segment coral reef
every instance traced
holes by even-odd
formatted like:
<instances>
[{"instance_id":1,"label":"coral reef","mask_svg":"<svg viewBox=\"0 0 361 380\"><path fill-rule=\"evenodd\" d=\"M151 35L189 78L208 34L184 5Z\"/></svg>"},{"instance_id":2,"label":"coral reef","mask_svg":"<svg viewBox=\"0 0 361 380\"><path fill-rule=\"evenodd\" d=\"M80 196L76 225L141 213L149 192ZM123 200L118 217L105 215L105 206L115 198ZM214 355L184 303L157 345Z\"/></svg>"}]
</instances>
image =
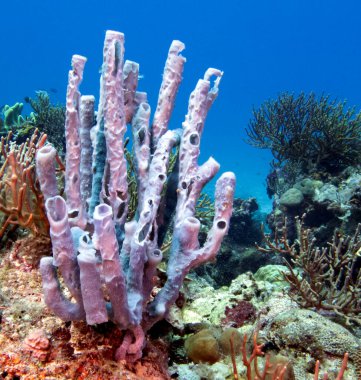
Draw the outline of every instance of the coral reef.
<instances>
[{"instance_id":1,"label":"coral reef","mask_svg":"<svg viewBox=\"0 0 361 380\"><path fill-rule=\"evenodd\" d=\"M174 41L170 48L151 131L148 126L151 111L144 93L136 92L138 65L127 60L123 65L124 37L120 32L107 31L104 45L104 59L100 89L100 100L96 125L93 129L94 97L80 95L78 88L82 78L86 58L77 55L73 56L68 85L65 128L66 146L65 200L57 194L57 185L55 173L55 150L50 144L37 151L37 175L45 198L54 256L43 258L40 264L46 305L59 317L65 321L86 320L89 325L96 325L112 320L123 332L121 342L115 356L117 360L135 361L141 357L146 341L145 333L157 322L167 316L170 306L176 301L185 276L193 268L214 258L228 229L231 216L235 178L233 173L225 173L217 180L213 224L202 247L197 240L201 222L196 218L196 205L203 188L218 172L219 164L212 158L198 167L199 146L205 120L209 109L216 97L222 73L216 69L208 69L203 79L199 80L190 98L188 110L182 130L167 130L185 59L179 54L185 46L179 41ZM127 122L131 123L137 176L137 207L133 220L127 221L129 196L124 141ZM160 248L170 227L172 232L172 239L167 266L167 278L163 287L152 297L153 279L163 255ZM61 291L56 269L62 274L63 281L76 302L70 302ZM178 156L172 172L168 173L171 150L178 146ZM210 82L212 76L216 77L213 88Z\"/></svg>"},{"instance_id":2,"label":"coral reef","mask_svg":"<svg viewBox=\"0 0 361 380\"><path fill-rule=\"evenodd\" d=\"M179 356L171 358L171 367L167 371L167 355L172 352L171 346L191 331L189 326L194 326L196 321L213 329L218 327L225 316L225 309L241 300L250 300L256 309L258 317L256 321L247 320L238 332L234 342L236 366L240 378L247 378L237 337L247 335L246 352L248 360L253 349L253 332L258 331L257 345L263 345L261 351L269 356L270 364L279 363L279 356L285 358L293 370L296 380L313 380L318 360L320 375L327 371L331 380L336 377L342 365L342 358L345 350L349 350L349 359L343 379L358 379L355 368L360 356L360 340L347 330L323 316L308 310L302 310L283 292L284 286L273 276L268 276L269 281L256 280L251 273L241 275L233 281L230 288L214 289L195 279L185 282L183 288L187 301L182 310L173 305L168 320L172 323L173 316L180 313L183 326L173 330L170 337L164 334L159 338L152 336L143 352L143 358L133 364L113 361L115 352L122 339L122 334L116 326L108 322L95 327L89 326L84 322L67 323L54 316L44 303L39 273L35 267L29 268L25 261L11 261L10 256L25 257L28 245L24 244L17 253L7 252L6 267L0 267L1 300L0 363L4 376L25 378L90 379L108 378L116 380L127 378L137 380L145 379L162 380L176 377L181 380L198 379L219 379L234 378L232 361L229 353L212 365L204 363L194 364ZM42 330L50 342L50 347L46 349L47 355L46 361L42 362L36 358L24 343L36 328ZM257 357L258 365L261 371L266 360L264 355ZM221 343L219 334L218 343L225 351L225 344ZM182 337L176 335L182 332Z\"/></svg>"},{"instance_id":3,"label":"coral reef","mask_svg":"<svg viewBox=\"0 0 361 380\"><path fill-rule=\"evenodd\" d=\"M159 341L147 342L147 346L144 350L143 358L133 365L114 362L116 347L121 343L121 333L117 327L111 323L93 327L87 326L85 322L66 323L55 317L45 305L42 292L41 278L37 265L30 265L28 260L34 257L37 241L29 236L25 240L20 240L13 245L12 249L5 252L0 261L0 361L1 375L6 379L81 379L96 380L101 379L122 380L126 379L135 380L147 379L156 380L170 379L167 370L167 347ZM41 338L39 346L33 338L33 330L39 330L44 333L50 344L47 348L41 342L46 343L45 339ZM42 362L37 355L46 354L46 359Z\"/></svg>"},{"instance_id":4,"label":"coral reef","mask_svg":"<svg viewBox=\"0 0 361 380\"><path fill-rule=\"evenodd\" d=\"M213 336L219 344L219 326L225 315L225 308L247 300L253 304L256 311L257 320L249 319L240 328L235 329L242 336L243 348L239 349L238 336L235 345L234 355L228 356L221 355L219 361L214 364L179 364L180 360L170 368L170 373L177 373L180 379L217 379L234 378L235 368L240 379L254 379L253 362L249 363L256 347L260 350L260 355L256 358L260 374L271 363L273 371L280 364L280 369L287 365L288 376L292 379L301 380L312 380L315 373L328 373L330 379L337 378L338 373L344 373L344 379L357 379L360 368L358 363L361 341L355 334L324 316L312 311L301 309L284 290L286 286L273 276L268 276L269 280L258 280L250 273L246 273L234 280L229 288L224 287L216 290L195 279L184 288L187 302L182 310L174 311L173 321L183 321L183 328L178 325L177 330L188 335L192 327L202 326L213 332ZM248 368L252 367L252 377L247 377L245 363L248 363Z\"/></svg>"},{"instance_id":5,"label":"coral reef","mask_svg":"<svg viewBox=\"0 0 361 380\"><path fill-rule=\"evenodd\" d=\"M287 234L291 241L298 238L294 219L305 214L304 222L307 227L312 229L318 245L324 246L337 227L350 235L356 228L361 216L360 188L361 184L360 168L361 126L361 113L356 114L354 109L346 109L346 104L333 101L327 96L317 97L313 94L296 96L286 93L281 95L275 100L266 101L258 110L254 110L254 116L249 125L247 132L250 144L260 148L270 148L274 158L271 171L267 177L267 192L270 197L274 197L273 210L266 219L272 231L282 228L285 216L287 220Z\"/></svg>"},{"instance_id":6,"label":"coral reef","mask_svg":"<svg viewBox=\"0 0 361 380\"><path fill-rule=\"evenodd\" d=\"M283 181L282 187L278 188L277 192L274 196L273 211L268 215L267 220L271 230L282 229L285 217L287 220L287 230L288 236L291 241L297 237L296 227L294 221L296 216L300 217L304 214L304 225L312 229L315 237L319 246L325 245L336 228L343 231L346 234L352 234L356 228L361 216L361 203L360 198L361 190L361 174L358 168L349 167L343 171L340 175L334 177L330 176L327 180L321 181L317 176L309 177L300 175L295 182L291 182Z\"/></svg>"},{"instance_id":7,"label":"coral reef","mask_svg":"<svg viewBox=\"0 0 361 380\"><path fill-rule=\"evenodd\" d=\"M246 368L246 376L247 380L251 380L255 378L262 380L270 379L289 380L294 379L294 376L292 367L288 362L286 358L278 359L277 361L273 360L273 365L268 354L266 358L262 371L258 365L258 357L264 356L264 352L262 351L263 345L257 343L257 332L253 336L253 348L251 353L248 358L247 351L247 335L244 336L241 351L243 364ZM234 348L233 337L231 337L230 344L231 342L232 359L234 375L235 380L239 380L238 371L235 358L236 356L236 352Z\"/></svg>"},{"instance_id":8,"label":"coral reef","mask_svg":"<svg viewBox=\"0 0 361 380\"><path fill-rule=\"evenodd\" d=\"M258 250L262 252L283 254L288 258L285 262L290 272L283 272L283 277L290 285L290 297L304 308L310 308L335 314L345 319L348 325L351 320L361 325L361 320L359 316L361 312L361 259L360 255L361 247L361 224L359 224L353 236L343 236L339 231L335 231L333 239L326 247L320 248L315 245L316 241L313 237L310 229L305 229L302 220L296 218L296 225L298 233L298 237L292 245L288 240L286 223L283 228L281 236L275 235L275 241L272 241L269 234L264 234L265 247L257 246Z\"/></svg>"},{"instance_id":9,"label":"coral reef","mask_svg":"<svg viewBox=\"0 0 361 380\"><path fill-rule=\"evenodd\" d=\"M354 109L346 109L346 104L333 101L327 96L317 98L314 94L306 95L302 93L298 97L286 93L281 95L275 100L270 100L254 112L254 117L248 128L249 143L260 148L270 148L275 160L272 164L272 169L267 178L267 191L269 196L273 198L273 210L267 217L267 222L272 232L272 239L277 234L282 235L285 225L288 240L292 242L299 238L296 219L302 217L305 228L311 229L315 239L314 246L326 246L337 228L343 235L352 235L356 229L361 217L360 191L361 187L360 160L361 130L361 113L356 114Z\"/></svg>"}]
</instances>

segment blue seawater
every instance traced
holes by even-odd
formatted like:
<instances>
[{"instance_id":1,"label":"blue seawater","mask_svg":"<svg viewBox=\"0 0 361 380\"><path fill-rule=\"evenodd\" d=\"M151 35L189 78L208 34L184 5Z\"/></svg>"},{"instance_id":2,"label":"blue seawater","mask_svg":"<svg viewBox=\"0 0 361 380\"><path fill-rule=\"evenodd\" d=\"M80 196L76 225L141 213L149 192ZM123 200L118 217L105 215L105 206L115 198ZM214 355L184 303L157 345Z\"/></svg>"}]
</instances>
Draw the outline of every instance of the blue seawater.
<instances>
[{"instance_id":1,"label":"blue seawater","mask_svg":"<svg viewBox=\"0 0 361 380\"><path fill-rule=\"evenodd\" d=\"M151 105L155 107L163 68L169 46L173 39L179 39L187 45L184 54L187 58L183 81L172 120L172 127L179 127L186 113L188 97L198 79L209 66L224 70L219 96L208 117L202 143L202 160L212 154L222 165L222 170L231 170L237 173L237 195L241 197L256 196L265 212L271 207L265 191L265 178L269 169L270 153L252 148L244 142L246 127L252 113L252 108L284 91L298 93L302 91L330 94L333 98L346 99L358 109L361 105L361 29L360 24L361 2L357 0L233 0L184 0L180 1L140 0L136 1L110 0L99 1L89 0L14 0L1 2L0 41L1 50L0 67L0 106L17 102L39 90L49 91L53 101L64 103L68 72L72 54L81 54L88 57L81 93L98 95L99 73L102 57L102 46L105 30L112 29L124 32L126 37L126 58L140 62L140 89L148 92Z\"/></svg>"}]
</instances>

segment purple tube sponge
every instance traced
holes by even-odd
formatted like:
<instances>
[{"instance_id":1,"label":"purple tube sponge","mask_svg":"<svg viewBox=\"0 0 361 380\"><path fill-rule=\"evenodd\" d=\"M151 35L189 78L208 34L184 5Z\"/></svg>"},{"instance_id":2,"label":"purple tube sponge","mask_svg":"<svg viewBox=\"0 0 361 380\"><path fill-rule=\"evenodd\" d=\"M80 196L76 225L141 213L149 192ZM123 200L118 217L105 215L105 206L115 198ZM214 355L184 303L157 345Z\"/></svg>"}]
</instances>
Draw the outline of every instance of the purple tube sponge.
<instances>
[{"instance_id":1,"label":"purple tube sponge","mask_svg":"<svg viewBox=\"0 0 361 380\"><path fill-rule=\"evenodd\" d=\"M45 300L49 308L62 319L66 320L79 319L84 319L85 315L83 307L79 268L78 266L77 255L74 244L67 213L67 207L63 198L59 196L47 198L45 205L50 226L50 235L52 243L53 258L46 257L41 259L40 268L43 280L43 287L45 296ZM77 302L76 304L71 303L62 296L59 284L57 279L56 268L58 268L62 275L65 284L68 288L71 294Z\"/></svg>"},{"instance_id":2,"label":"purple tube sponge","mask_svg":"<svg viewBox=\"0 0 361 380\"><path fill-rule=\"evenodd\" d=\"M170 119L174 106L175 100L182 77L183 70L186 60L180 53L185 49L185 45L180 41L177 40L173 41L169 50L168 55L163 74L163 79L159 93L157 107L154 116L152 126L152 138L153 148L155 148L160 138L167 130Z\"/></svg>"},{"instance_id":3,"label":"purple tube sponge","mask_svg":"<svg viewBox=\"0 0 361 380\"><path fill-rule=\"evenodd\" d=\"M55 167L55 158L57 153L55 148L50 145L46 145L38 150L36 156L36 172L40 183L40 187L46 201L50 197L56 196L58 194L56 174Z\"/></svg>"},{"instance_id":4,"label":"purple tube sponge","mask_svg":"<svg viewBox=\"0 0 361 380\"><path fill-rule=\"evenodd\" d=\"M80 117L79 134L81 149L80 165L79 169L80 173L80 192L82 203L82 208L84 215L91 196L92 174L92 161L93 149L91 139L91 132L94 122L94 106L95 100L94 96L88 96L81 96L80 101Z\"/></svg>"},{"instance_id":5,"label":"purple tube sponge","mask_svg":"<svg viewBox=\"0 0 361 380\"><path fill-rule=\"evenodd\" d=\"M42 258L41 267L45 302L56 315L67 321L84 319L91 325L112 320L124 332L121 344L115 355L117 360L135 361L141 357L147 331L158 321L166 316L177 298L185 277L191 269L214 259L229 227L235 184L235 174L227 172L221 175L216 184L214 221L204 245L200 245L198 238L201 224L196 215L196 204L205 185L218 174L220 166L211 156L204 164L198 165L201 137L208 112L217 95L222 72L216 69L208 69L190 96L187 114L181 128L172 130L168 128L183 70L185 58L179 54L185 48L182 42L174 40L169 51L152 126L148 127L151 112L146 93L137 91L139 67L137 63L124 60L124 35L118 32L108 31L105 38L97 122L93 128L94 97L80 97L79 88L86 58L78 56L73 57L67 93L66 137L67 141L66 201L56 194L56 183L53 147L47 146L38 151L37 171L45 196L53 249L53 258ZM162 246L166 235L173 237L167 261L167 281L154 298L152 293L158 264L163 260ZM133 159L131 169L136 179L130 178L137 186L136 194L130 194L126 161L124 143L127 124L131 125ZM69 288L72 299L68 299L62 294L58 274L62 275L65 285ZM134 212L131 220L127 212L131 200Z\"/></svg>"},{"instance_id":6,"label":"purple tube sponge","mask_svg":"<svg viewBox=\"0 0 361 380\"><path fill-rule=\"evenodd\" d=\"M66 102L66 115L65 126L66 148L66 163L65 186L65 191L67 195L67 202L68 212L72 225L77 225L84 228L86 221L86 217L84 213L83 205L80 194L80 170L79 159L81 155L81 146L79 133L80 125L80 95L78 88L82 80L84 67L86 62L86 58L79 55L74 55L72 59L72 68L69 72Z\"/></svg>"},{"instance_id":7,"label":"purple tube sponge","mask_svg":"<svg viewBox=\"0 0 361 380\"><path fill-rule=\"evenodd\" d=\"M103 179L102 200L112 206L114 219L118 224L124 224L126 218L128 202L128 191L126 161L124 154L124 137L126 130L126 115L124 101L123 78L124 42L124 34L112 31L107 31L104 46L103 81L104 85L102 88L104 92L100 97L105 100L103 105L104 119L104 131L107 151L106 156L106 166Z\"/></svg>"},{"instance_id":8,"label":"purple tube sponge","mask_svg":"<svg viewBox=\"0 0 361 380\"><path fill-rule=\"evenodd\" d=\"M102 273L105 284L109 291L109 296L112 307L113 316L112 319L123 329L127 328L130 323L130 314L127 299L126 278L120 260L118 243L116 238L115 227L113 219L112 208L104 203L95 207L94 218L94 230L93 241L95 246L101 255L102 261Z\"/></svg>"}]
</instances>

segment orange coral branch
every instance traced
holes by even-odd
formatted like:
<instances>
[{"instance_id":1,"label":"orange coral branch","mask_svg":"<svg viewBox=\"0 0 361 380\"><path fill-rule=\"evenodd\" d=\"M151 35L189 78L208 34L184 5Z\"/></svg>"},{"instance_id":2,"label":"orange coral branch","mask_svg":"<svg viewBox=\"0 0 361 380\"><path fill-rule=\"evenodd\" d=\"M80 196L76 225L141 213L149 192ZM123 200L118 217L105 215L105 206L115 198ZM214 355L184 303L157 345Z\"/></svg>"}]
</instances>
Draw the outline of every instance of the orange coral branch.
<instances>
[{"instance_id":1,"label":"orange coral branch","mask_svg":"<svg viewBox=\"0 0 361 380\"><path fill-rule=\"evenodd\" d=\"M236 356L234 348L234 333L232 333L230 339L230 345L231 357L233 369L234 377L235 380L239 380L238 371L237 372Z\"/></svg>"},{"instance_id":2,"label":"orange coral branch","mask_svg":"<svg viewBox=\"0 0 361 380\"><path fill-rule=\"evenodd\" d=\"M36 179L34 160L37 150L46 143L46 134L40 134L36 129L33 134L25 143L18 145L11 140L12 135L10 132L6 138L2 137L0 143L0 153L4 159L0 171L0 211L5 215L5 219L0 229L0 240L10 225L19 226L28 228L36 234L47 234L49 226L44 207L44 199Z\"/></svg>"},{"instance_id":3,"label":"orange coral branch","mask_svg":"<svg viewBox=\"0 0 361 380\"><path fill-rule=\"evenodd\" d=\"M344 357L339 372L335 380L342 380L343 378L344 373L347 369L347 366L349 354L345 352ZM319 376L320 362L318 359L316 362L314 377L314 380L318 380ZM323 380L328 380L328 375L326 372L323 376Z\"/></svg>"},{"instance_id":4,"label":"orange coral branch","mask_svg":"<svg viewBox=\"0 0 361 380\"><path fill-rule=\"evenodd\" d=\"M242 360L244 365L246 369L247 380L265 380L267 375L272 374L272 380L283 380L288 365L278 365L273 369L274 366L270 363L269 355L266 356L266 361L262 373L260 371L258 367L258 357L264 356L264 352L262 351L263 345L257 343L258 332L255 332L253 336L253 350L249 358L247 358L247 350L246 346L247 340L247 335L243 336L242 352ZM252 374L252 364L255 375L253 378Z\"/></svg>"},{"instance_id":5,"label":"orange coral branch","mask_svg":"<svg viewBox=\"0 0 361 380\"><path fill-rule=\"evenodd\" d=\"M271 380L284 380L288 365L279 364L274 367L270 362L269 354L266 359L262 373L260 371L258 367L258 357L265 355L262 349L264 345L257 343L258 331L253 334L253 349L251 354L248 359L247 352L247 335L244 335L242 345L241 352L243 365L246 367L246 380L264 380L271 375ZM232 363L234 376L234 380L239 380L239 377L236 363L234 345L234 335L232 334L230 338L230 346ZM343 380L344 373L347 369L349 354L345 352L340 370L335 380ZM313 379L318 380L320 371L320 361L317 359ZM326 372L323 376L323 380L328 380L328 375Z\"/></svg>"}]
</instances>

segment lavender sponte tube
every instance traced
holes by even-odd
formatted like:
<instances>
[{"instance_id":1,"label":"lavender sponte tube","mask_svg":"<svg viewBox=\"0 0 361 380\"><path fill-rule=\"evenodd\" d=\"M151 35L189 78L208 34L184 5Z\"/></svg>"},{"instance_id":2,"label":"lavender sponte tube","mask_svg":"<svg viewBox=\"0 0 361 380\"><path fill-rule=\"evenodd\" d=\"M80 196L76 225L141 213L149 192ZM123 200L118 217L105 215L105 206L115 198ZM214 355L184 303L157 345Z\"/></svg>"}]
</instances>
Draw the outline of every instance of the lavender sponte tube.
<instances>
[{"instance_id":1,"label":"lavender sponte tube","mask_svg":"<svg viewBox=\"0 0 361 380\"><path fill-rule=\"evenodd\" d=\"M191 269L213 259L218 251L223 238L227 232L229 227L229 222L232 212L232 208L235 184L235 177L233 173L229 172L223 174L217 182L216 186L215 209L215 214L212 228L208 234L207 240L204 246L199 249L198 236L200 225L199 220L194 217L188 217L177 228L173 235L173 240L171 250L171 256L167 268L167 280L165 285L156 296L153 302L149 303L148 310L149 316L145 324L147 330L156 322L164 317L172 304L176 301L185 276Z\"/></svg>"},{"instance_id":2,"label":"lavender sponte tube","mask_svg":"<svg viewBox=\"0 0 361 380\"><path fill-rule=\"evenodd\" d=\"M77 301L81 301L80 283L79 276L74 274L78 273L78 268L76 259L77 253L75 249L67 213L67 209L65 201L62 197L58 196L47 199L45 206L50 226L50 235L52 243L53 257L53 265L58 267L71 293Z\"/></svg>"},{"instance_id":3,"label":"lavender sponte tube","mask_svg":"<svg viewBox=\"0 0 361 380\"><path fill-rule=\"evenodd\" d=\"M170 131L168 127L185 60L179 53L185 48L182 42L174 41L170 47L151 132L149 128L150 111L146 93L137 91L139 65L128 60L123 66L124 36L120 32L108 31L105 38L97 123L89 132L92 116L92 97L81 97L78 90L85 62L85 57L73 56L73 69L69 74L66 116L67 160L66 189L67 201L55 196L54 178L51 147L44 150L44 157L39 154L38 169L40 180L44 187L50 185L47 195L47 210L50 221L54 258L41 259L41 270L46 304L63 320L85 319L91 325L113 320L124 332L121 345L116 352L116 360L134 361L140 358L146 341L145 334L153 324L166 316L177 297L185 276L193 268L214 258L229 227L235 184L234 173L224 173L216 183L214 220L204 245L200 246L198 237L201 224L196 217L196 205L203 188L218 173L219 165L212 157L199 166L200 142L207 114L217 95L222 72L216 69L208 69L191 94L183 128ZM128 196L127 170L123 144L127 123L132 125L135 172L137 179L138 202L134 218L127 221ZM163 255L161 247L173 216L172 244L167 264L167 282L152 300L153 278ZM76 302L69 302L61 292L55 264ZM169 161L172 149L180 144L178 156L170 174ZM91 147L93 151L92 173L90 167ZM90 196L88 211L85 204ZM105 301L104 287L109 301ZM216 77L213 86L210 79Z\"/></svg>"},{"instance_id":4,"label":"lavender sponte tube","mask_svg":"<svg viewBox=\"0 0 361 380\"><path fill-rule=\"evenodd\" d=\"M150 133L149 129L150 107L147 103L141 103L138 108L137 112L136 112L132 121L133 150L135 158L135 163L137 176L138 208L137 212L139 213L143 203L143 198L148 182L148 175L150 159Z\"/></svg>"},{"instance_id":5,"label":"lavender sponte tube","mask_svg":"<svg viewBox=\"0 0 361 380\"><path fill-rule=\"evenodd\" d=\"M126 119L124 103L124 96L122 84L122 73L124 50L124 34L113 31L107 31L105 39L103 73L102 77L105 84L101 87L104 92L101 96L104 101L104 130L107 150L106 163L103 179L102 198L104 203L111 204L115 222L122 226L126 220L128 201L128 191L126 163L124 152L124 135L126 131Z\"/></svg>"},{"instance_id":6,"label":"lavender sponte tube","mask_svg":"<svg viewBox=\"0 0 361 380\"><path fill-rule=\"evenodd\" d=\"M86 62L86 58L75 54L72 58L72 69L69 73L66 102L66 116L65 125L66 147L66 161L65 184L65 191L67 195L67 200L68 212L72 225L77 225L82 228L86 226L86 218L83 211L82 202L80 192L80 166L81 146L79 134L80 122L79 106L80 98L80 94L78 88L82 80L84 67Z\"/></svg>"},{"instance_id":7,"label":"lavender sponte tube","mask_svg":"<svg viewBox=\"0 0 361 380\"><path fill-rule=\"evenodd\" d=\"M155 112L152 124L152 151L154 151L161 136L167 131L170 119L174 106L175 100L182 77L183 70L186 60L180 53L185 49L185 45L180 41L174 40L171 45L169 51L163 74L163 79L159 93L157 106Z\"/></svg>"},{"instance_id":8,"label":"lavender sponte tube","mask_svg":"<svg viewBox=\"0 0 361 380\"><path fill-rule=\"evenodd\" d=\"M144 266L148 259L147 251L150 254L159 248L152 243L157 241L157 231L156 218L161 198L162 189L166 180L170 154L172 147L179 143L180 139L179 131L168 131L161 137L151 163L149 171L148 184L143 199L143 204L136 230L131 245L129 268L127 280L128 302L134 324L139 324L142 317L143 301L143 296Z\"/></svg>"},{"instance_id":9,"label":"lavender sponte tube","mask_svg":"<svg viewBox=\"0 0 361 380\"><path fill-rule=\"evenodd\" d=\"M67 209L66 204L63 198L59 196L47 198L45 205L50 226L50 235L52 243L53 257L50 262L49 258L43 258L40 265L43 281L43 288L47 305L52 309L56 309L60 317L65 320L80 319L85 318L81 289L79 272L74 245L67 214ZM62 296L55 269L57 266L71 294L77 302L76 304L69 302ZM55 302L61 302L57 307Z\"/></svg>"},{"instance_id":10,"label":"lavender sponte tube","mask_svg":"<svg viewBox=\"0 0 361 380\"><path fill-rule=\"evenodd\" d=\"M42 285L46 306L57 316L64 321L85 320L85 312L82 304L71 302L64 297L60 288L60 287L56 272L56 267L54 267L52 257L43 257L40 262L40 271L42 279Z\"/></svg>"},{"instance_id":11,"label":"lavender sponte tube","mask_svg":"<svg viewBox=\"0 0 361 380\"><path fill-rule=\"evenodd\" d=\"M55 158L57 154L56 149L52 145L48 144L38 150L36 154L36 173L40 184L40 188L44 197L45 201L49 198L57 195L58 194L56 174L55 163Z\"/></svg>"},{"instance_id":12,"label":"lavender sponte tube","mask_svg":"<svg viewBox=\"0 0 361 380\"><path fill-rule=\"evenodd\" d=\"M86 212L91 195L92 177L92 160L93 150L90 133L94 123L94 108L95 98L91 95L83 95L80 99L80 125L79 134L81 147L80 166L80 191L82 203L82 208L86 218Z\"/></svg>"},{"instance_id":13,"label":"lavender sponte tube","mask_svg":"<svg viewBox=\"0 0 361 380\"><path fill-rule=\"evenodd\" d=\"M94 215L94 232L93 239L94 247L100 252L102 259L102 275L109 292L109 296L112 307L113 320L120 328L125 329L128 327L130 320L125 277L120 261L118 243L116 237L114 223L112 217L112 211L111 207L105 204L100 204L95 208Z\"/></svg>"},{"instance_id":14,"label":"lavender sponte tube","mask_svg":"<svg viewBox=\"0 0 361 380\"><path fill-rule=\"evenodd\" d=\"M80 241L79 248L78 262L80 269L80 275L81 289L83 297L83 303L86 314L86 322L91 325L107 322L109 318L107 307L102 290L102 286L100 272L100 260L96 255L96 251L90 238L85 234Z\"/></svg>"},{"instance_id":15,"label":"lavender sponte tube","mask_svg":"<svg viewBox=\"0 0 361 380\"><path fill-rule=\"evenodd\" d=\"M205 247L199 248L198 236L200 223L195 217L196 203L204 186L214 177L219 168L219 164L212 158L200 167L198 165L200 139L207 114L217 94L219 82L222 74L218 69L208 69L203 80L198 81L197 85L190 97L188 110L183 127L183 133L181 138L178 195L172 245L167 270L167 282L149 306L150 324L164 317L170 306L175 300L183 281L184 277L195 264L201 262L201 257L207 257L203 250ZM216 204L223 198L227 198L227 207L222 213L222 223L215 222L220 218L220 213L215 215L214 226L211 231L217 236L224 236L228 229L229 218L231 214L235 181L233 173L222 177L217 181ZM208 239L214 243L208 243L208 252L216 252L218 239ZM214 87L210 86L210 73L217 76ZM220 191L223 185L226 195Z\"/></svg>"},{"instance_id":16,"label":"lavender sponte tube","mask_svg":"<svg viewBox=\"0 0 361 380\"><path fill-rule=\"evenodd\" d=\"M137 108L137 105L135 101L136 89L138 84L139 68L139 64L132 61L126 60L124 64L123 71L123 82L124 102L126 121L127 123L131 123L135 112Z\"/></svg>"}]
</instances>

